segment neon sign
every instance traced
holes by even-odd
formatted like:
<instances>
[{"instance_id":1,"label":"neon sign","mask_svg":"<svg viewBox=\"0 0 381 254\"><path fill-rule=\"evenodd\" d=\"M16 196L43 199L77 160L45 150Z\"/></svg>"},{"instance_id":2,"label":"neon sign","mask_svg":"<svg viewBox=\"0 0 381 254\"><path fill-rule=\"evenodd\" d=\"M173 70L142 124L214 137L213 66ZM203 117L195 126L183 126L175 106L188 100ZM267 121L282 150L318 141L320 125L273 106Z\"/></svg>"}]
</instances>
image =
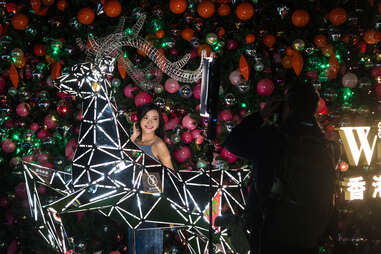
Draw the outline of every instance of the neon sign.
<instances>
[{"instance_id":1,"label":"neon sign","mask_svg":"<svg viewBox=\"0 0 381 254\"><path fill-rule=\"evenodd\" d=\"M377 198L381 198L381 175L374 175L372 179L368 181L361 176L356 177L346 178L344 182L344 186L346 187L345 192L345 199L348 200L364 200L364 197L365 193L371 194L371 196L373 199ZM371 184L369 183L372 182Z\"/></svg>"}]
</instances>

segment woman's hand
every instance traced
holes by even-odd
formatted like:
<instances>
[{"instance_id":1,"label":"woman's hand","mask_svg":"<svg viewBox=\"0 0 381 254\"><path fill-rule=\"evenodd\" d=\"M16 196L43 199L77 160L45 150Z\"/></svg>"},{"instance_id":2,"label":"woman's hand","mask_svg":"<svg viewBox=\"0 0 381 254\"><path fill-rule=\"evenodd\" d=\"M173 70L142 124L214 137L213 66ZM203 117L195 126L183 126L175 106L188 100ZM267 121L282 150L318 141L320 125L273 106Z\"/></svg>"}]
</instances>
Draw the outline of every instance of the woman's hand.
<instances>
[{"instance_id":1,"label":"woman's hand","mask_svg":"<svg viewBox=\"0 0 381 254\"><path fill-rule=\"evenodd\" d=\"M136 123L136 121L133 125L133 132L130 138L132 141L133 142L135 142L136 138L140 135L140 130L137 128Z\"/></svg>"}]
</instances>

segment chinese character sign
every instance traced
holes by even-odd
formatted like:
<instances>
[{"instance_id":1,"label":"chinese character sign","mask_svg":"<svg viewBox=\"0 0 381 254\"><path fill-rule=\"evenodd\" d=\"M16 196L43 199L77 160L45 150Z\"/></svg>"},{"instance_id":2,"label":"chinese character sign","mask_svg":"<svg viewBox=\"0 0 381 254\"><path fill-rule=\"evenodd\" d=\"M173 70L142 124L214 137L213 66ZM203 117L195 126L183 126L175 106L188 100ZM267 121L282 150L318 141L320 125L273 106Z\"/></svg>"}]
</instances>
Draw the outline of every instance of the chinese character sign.
<instances>
[{"instance_id":1,"label":"chinese character sign","mask_svg":"<svg viewBox=\"0 0 381 254\"><path fill-rule=\"evenodd\" d=\"M371 176L366 179L365 180L363 176L348 178L344 181L345 191L345 199L348 200L362 200L366 199L366 194L368 193L369 197L370 195L372 199L379 198L381 199L381 175L374 175L372 178Z\"/></svg>"}]
</instances>

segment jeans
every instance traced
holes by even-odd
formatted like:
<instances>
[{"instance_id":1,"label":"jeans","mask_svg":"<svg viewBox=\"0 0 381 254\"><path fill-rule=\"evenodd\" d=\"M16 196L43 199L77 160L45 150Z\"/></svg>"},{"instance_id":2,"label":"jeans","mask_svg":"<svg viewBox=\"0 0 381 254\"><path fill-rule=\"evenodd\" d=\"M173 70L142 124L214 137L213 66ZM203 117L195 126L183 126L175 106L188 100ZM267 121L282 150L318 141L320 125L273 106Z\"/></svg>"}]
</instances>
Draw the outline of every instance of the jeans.
<instances>
[{"instance_id":1,"label":"jeans","mask_svg":"<svg viewBox=\"0 0 381 254\"><path fill-rule=\"evenodd\" d=\"M163 229L159 228L151 228L156 224L149 223L145 223L143 227L135 231L136 254L163 254ZM133 230L129 229L128 235L128 239L129 245L128 254L133 254ZM144 227L150 227L150 229L144 229Z\"/></svg>"}]
</instances>

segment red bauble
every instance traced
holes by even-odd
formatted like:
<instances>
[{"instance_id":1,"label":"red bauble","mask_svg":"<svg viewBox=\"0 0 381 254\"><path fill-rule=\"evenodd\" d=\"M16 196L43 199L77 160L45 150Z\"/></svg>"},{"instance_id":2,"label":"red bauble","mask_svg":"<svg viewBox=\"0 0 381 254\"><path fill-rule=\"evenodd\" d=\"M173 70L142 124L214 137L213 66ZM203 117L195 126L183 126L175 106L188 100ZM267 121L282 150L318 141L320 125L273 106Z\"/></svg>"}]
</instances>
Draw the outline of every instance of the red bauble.
<instances>
[{"instance_id":1,"label":"red bauble","mask_svg":"<svg viewBox=\"0 0 381 254\"><path fill-rule=\"evenodd\" d=\"M44 45L40 44L36 44L35 46L34 44L34 48L33 51L36 56L44 56L46 52L45 53L45 49Z\"/></svg>"},{"instance_id":2,"label":"red bauble","mask_svg":"<svg viewBox=\"0 0 381 254\"><path fill-rule=\"evenodd\" d=\"M57 113L60 115L66 115L68 113L69 109L69 107L68 106L64 104L61 104L57 106Z\"/></svg>"},{"instance_id":3,"label":"red bauble","mask_svg":"<svg viewBox=\"0 0 381 254\"><path fill-rule=\"evenodd\" d=\"M1 144L2 150L6 153L11 153L16 149L16 145L13 141L9 139L6 139L2 141L2 146Z\"/></svg>"},{"instance_id":4,"label":"red bauble","mask_svg":"<svg viewBox=\"0 0 381 254\"><path fill-rule=\"evenodd\" d=\"M105 14L109 17L113 17L111 18L117 17L119 16L122 10L121 4L120 4L118 0L109 0L104 4L104 8Z\"/></svg>"},{"instance_id":5,"label":"red bauble","mask_svg":"<svg viewBox=\"0 0 381 254\"><path fill-rule=\"evenodd\" d=\"M61 11L63 11L67 8L68 4L66 0L58 0L56 4L56 8Z\"/></svg>"},{"instance_id":6,"label":"red bauble","mask_svg":"<svg viewBox=\"0 0 381 254\"><path fill-rule=\"evenodd\" d=\"M191 155L191 151L189 147L187 146L181 146L179 149L175 150L174 155L175 160L179 163L184 163Z\"/></svg>"},{"instance_id":7,"label":"red bauble","mask_svg":"<svg viewBox=\"0 0 381 254\"><path fill-rule=\"evenodd\" d=\"M94 11L92 9L88 8L81 8L77 14L77 18L79 22L85 25L89 25L90 24L94 21L95 17Z\"/></svg>"},{"instance_id":8,"label":"red bauble","mask_svg":"<svg viewBox=\"0 0 381 254\"><path fill-rule=\"evenodd\" d=\"M17 30L24 30L28 25L28 17L25 15L21 13L20 13L13 15L11 22L13 27Z\"/></svg>"}]
</instances>

